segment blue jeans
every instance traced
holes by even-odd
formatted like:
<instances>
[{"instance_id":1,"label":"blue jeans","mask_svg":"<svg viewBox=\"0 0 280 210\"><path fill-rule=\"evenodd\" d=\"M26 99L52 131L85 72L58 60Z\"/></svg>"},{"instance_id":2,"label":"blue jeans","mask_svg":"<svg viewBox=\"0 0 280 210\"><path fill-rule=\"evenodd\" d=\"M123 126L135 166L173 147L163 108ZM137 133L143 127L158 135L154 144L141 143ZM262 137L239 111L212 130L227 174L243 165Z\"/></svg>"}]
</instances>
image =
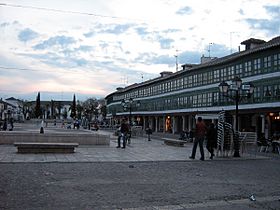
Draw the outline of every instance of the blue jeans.
<instances>
[{"instance_id":1,"label":"blue jeans","mask_svg":"<svg viewBox=\"0 0 280 210\"><path fill-rule=\"evenodd\" d=\"M191 157L194 158L195 158L197 146L199 144L200 149L201 159L204 159L204 147L203 149L204 136L202 137L195 137L194 143L193 146L192 153Z\"/></svg>"},{"instance_id":2,"label":"blue jeans","mask_svg":"<svg viewBox=\"0 0 280 210\"><path fill-rule=\"evenodd\" d=\"M121 143L121 138L122 140L124 149L126 146L126 134L123 133L119 135L118 138L118 147L120 147Z\"/></svg>"}]
</instances>

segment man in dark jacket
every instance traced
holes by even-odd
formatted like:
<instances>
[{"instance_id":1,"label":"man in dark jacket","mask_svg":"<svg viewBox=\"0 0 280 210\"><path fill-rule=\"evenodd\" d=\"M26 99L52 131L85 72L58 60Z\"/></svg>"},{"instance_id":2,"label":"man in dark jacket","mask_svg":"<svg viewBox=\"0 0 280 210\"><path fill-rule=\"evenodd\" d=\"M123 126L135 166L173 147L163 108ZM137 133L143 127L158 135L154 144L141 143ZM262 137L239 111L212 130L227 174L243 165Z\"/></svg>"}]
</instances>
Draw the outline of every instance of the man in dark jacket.
<instances>
[{"instance_id":1,"label":"man in dark jacket","mask_svg":"<svg viewBox=\"0 0 280 210\"><path fill-rule=\"evenodd\" d=\"M118 144L117 148L119 148L121 143L122 142L120 142L122 138L123 141L123 147L121 148L125 148L126 146L126 141L127 135L129 131L129 129L128 125L125 120L122 120L121 126L120 129L121 136L118 138Z\"/></svg>"},{"instance_id":2,"label":"man in dark jacket","mask_svg":"<svg viewBox=\"0 0 280 210\"><path fill-rule=\"evenodd\" d=\"M216 148L217 142L217 132L215 127L213 123L211 123L208 128L206 138L207 136L207 143L206 147L207 149L210 153L211 154L210 159L213 159L214 155L214 148Z\"/></svg>"}]
</instances>

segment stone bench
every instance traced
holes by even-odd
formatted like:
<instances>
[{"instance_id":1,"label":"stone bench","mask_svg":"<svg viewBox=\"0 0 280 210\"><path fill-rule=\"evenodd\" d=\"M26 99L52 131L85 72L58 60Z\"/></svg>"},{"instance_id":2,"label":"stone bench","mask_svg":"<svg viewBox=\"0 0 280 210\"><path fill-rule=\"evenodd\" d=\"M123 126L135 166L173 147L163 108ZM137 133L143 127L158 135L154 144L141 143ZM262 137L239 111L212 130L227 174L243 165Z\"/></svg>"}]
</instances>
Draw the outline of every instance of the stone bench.
<instances>
[{"instance_id":1,"label":"stone bench","mask_svg":"<svg viewBox=\"0 0 280 210\"><path fill-rule=\"evenodd\" d=\"M17 147L18 153L74 153L75 146L76 147L80 146L79 145L78 143L55 143L47 142L49 143L37 142L15 142L14 145L15 146Z\"/></svg>"},{"instance_id":2,"label":"stone bench","mask_svg":"<svg viewBox=\"0 0 280 210\"><path fill-rule=\"evenodd\" d=\"M164 142L166 145L177 146L183 147L185 143L188 143L186 141L182 140L173 139L169 138L161 138L165 141Z\"/></svg>"}]
</instances>

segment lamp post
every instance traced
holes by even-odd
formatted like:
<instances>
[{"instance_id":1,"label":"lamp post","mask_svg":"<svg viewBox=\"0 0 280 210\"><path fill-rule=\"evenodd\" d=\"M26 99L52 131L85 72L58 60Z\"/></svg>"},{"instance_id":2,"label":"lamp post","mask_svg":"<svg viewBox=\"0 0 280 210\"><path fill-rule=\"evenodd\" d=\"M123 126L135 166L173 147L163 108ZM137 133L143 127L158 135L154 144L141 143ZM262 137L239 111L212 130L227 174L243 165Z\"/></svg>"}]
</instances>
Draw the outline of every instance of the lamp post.
<instances>
[{"instance_id":1,"label":"lamp post","mask_svg":"<svg viewBox=\"0 0 280 210\"><path fill-rule=\"evenodd\" d=\"M250 98L253 93L254 89L254 85L252 83L246 84L242 84L242 80L237 76L232 80L232 82L229 86L224 80L223 82L219 84L219 90L222 95L229 98L235 102L235 118L236 116L235 125L235 130L234 149L234 157L240 157L239 150L239 135L238 131L239 125L238 127L239 104L243 98Z\"/></svg>"},{"instance_id":2,"label":"lamp post","mask_svg":"<svg viewBox=\"0 0 280 210\"><path fill-rule=\"evenodd\" d=\"M123 108L125 112L128 108L129 112L129 124L131 127L132 123L131 117L132 115L132 108L135 101L134 102L133 98L131 98L127 101L126 101L123 99L121 103L121 104L123 107ZM136 103L136 107L139 107L141 103L140 103L139 99Z\"/></svg>"}]
</instances>

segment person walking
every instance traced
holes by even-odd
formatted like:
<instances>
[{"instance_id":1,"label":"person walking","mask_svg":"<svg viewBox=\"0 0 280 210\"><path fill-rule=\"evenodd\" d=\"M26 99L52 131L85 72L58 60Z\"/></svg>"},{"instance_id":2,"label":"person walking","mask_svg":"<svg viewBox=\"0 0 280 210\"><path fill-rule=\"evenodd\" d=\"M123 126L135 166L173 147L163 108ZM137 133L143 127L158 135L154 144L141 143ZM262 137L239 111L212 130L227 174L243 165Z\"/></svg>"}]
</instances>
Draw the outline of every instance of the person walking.
<instances>
[{"instance_id":1,"label":"person walking","mask_svg":"<svg viewBox=\"0 0 280 210\"><path fill-rule=\"evenodd\" d=\"M214 148L216 148L217 142L217 133L214 123L211 123L209 126L209 127L207 131L206 138L207 136L207 143L206 147L207 149L210 153L211 154L210 159L213 159L214 155Z\"/></svg>"},{"instance_id":2,"label":"person walking","mask_svg":"<svg viewBox=\"0 0 280 210\"><path fill-rule=\"evenodd\" d=\"M207 129L205 123L203 122L201 117L198 117L196 125L195 138L194 142L191 156L188 158L193 159L195 159L196 151L198 143L199 144L201 157L200 160L204 161L204 153L203 144L205 137Z\"/></svg>"}]
</instances>

